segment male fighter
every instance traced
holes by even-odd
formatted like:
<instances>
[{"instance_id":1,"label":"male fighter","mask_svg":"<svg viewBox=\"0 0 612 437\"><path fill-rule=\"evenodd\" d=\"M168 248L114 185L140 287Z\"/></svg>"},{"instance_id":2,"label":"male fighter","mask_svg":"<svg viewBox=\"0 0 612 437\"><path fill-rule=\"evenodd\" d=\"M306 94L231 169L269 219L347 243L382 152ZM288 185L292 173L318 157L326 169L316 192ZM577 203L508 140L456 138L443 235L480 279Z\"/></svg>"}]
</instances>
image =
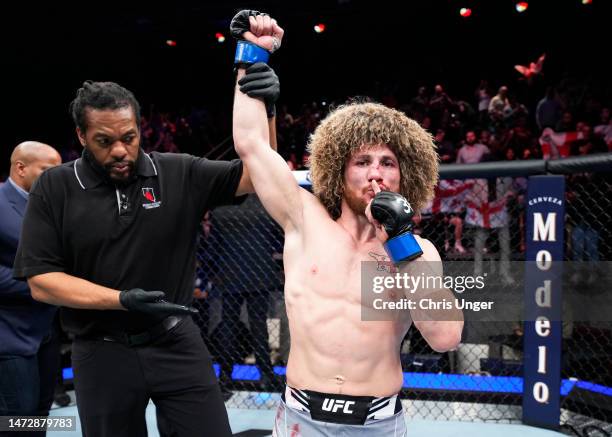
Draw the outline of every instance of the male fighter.
<instances>
[{"instance_id":1,"label":"male fighter","mask_svg":"<svg viewBox=\"0 0 612 437\"><path fill-rule=\"evenodd\" d=\"M430 135L415 122L399 112L374 103L348 105L333 111L316 130L309 144L314 195L299 187L285 161L269 147L265 107L244 83L257 76L261 65L256 63L244 68L251 58L238 56L238 82L234 104L233 133L236 150L249 170L256 192L266 209L284 230L285 296L291 335L291 346L287 370L287 383L274 425L274 436L346 435L373 436L406 435L406 427L402 408L398 396L403 380L399 349L412 320L432 348L440 352L455 348L459 342L463 325L461 314L453 311L442 321L433 314L404 311L392 321L362 321L361 273L362 261L377 261L371 254L384 255L386 251L400 271L421 265L425 271L441 259L431 242L409 234L412 211L406 199L418 210L432 194L437 180L438 165L435 148ZM240 37L238 52L258 51L250 43L270 50L278 47L283 31L270 17L251 11L241 11L232 22L233 34ZM436 300L453 299L448 289L430 293Z\"/></svg>"}]
</instances>

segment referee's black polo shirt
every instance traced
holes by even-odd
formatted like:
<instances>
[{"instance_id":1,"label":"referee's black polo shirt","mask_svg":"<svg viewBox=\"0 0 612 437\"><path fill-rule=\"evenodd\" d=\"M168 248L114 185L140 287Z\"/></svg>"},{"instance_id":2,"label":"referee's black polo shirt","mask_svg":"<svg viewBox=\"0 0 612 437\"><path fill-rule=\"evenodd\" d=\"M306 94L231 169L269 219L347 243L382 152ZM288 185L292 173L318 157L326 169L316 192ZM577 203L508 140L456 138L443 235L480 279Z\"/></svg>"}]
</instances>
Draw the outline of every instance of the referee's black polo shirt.
<instances>
[{"instance_id":1,"label":"referee's black polo shirt","mask_svg":"<svg viewBox=\"0 0 612 437\"><path fill-rule=\"evenodd\" d=\"M196 237L205 211L220 205L232 203L242 174L242 161L213 161L182 154L147 154L141 149L135 165L135 178L127 185L114 185L87 151L80 159L46 170L35 183L30 194L14 268L15 278L25 278L49 272L64 272L100 285L120 290L134 288L165 291L167 301L187 305L191 304L194 285ZM67 330L77 335L142 331L155 322L142 314L119 311L106 311L63 308L62 321Z\"/></svg>"}]
</instances>

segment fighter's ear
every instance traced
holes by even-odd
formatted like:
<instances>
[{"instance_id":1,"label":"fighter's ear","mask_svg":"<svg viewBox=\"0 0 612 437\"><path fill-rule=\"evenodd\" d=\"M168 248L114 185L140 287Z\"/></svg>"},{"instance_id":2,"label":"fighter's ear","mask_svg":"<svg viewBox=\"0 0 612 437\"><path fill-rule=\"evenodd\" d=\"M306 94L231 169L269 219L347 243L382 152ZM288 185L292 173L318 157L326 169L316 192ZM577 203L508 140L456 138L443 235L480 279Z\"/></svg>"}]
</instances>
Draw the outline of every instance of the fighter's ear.
<instances>
[{"instance_id":1,"label":"fighter's ear","mask_svg":"<svg viewBox=\"0 0 612 437\"><path fill-rule=\"evenodd\" d=\"M78 137L81 144L84 148L86 145L86 141L85 134L78 126L76 129L77 138Z\"/></svg>"}]
</instances>

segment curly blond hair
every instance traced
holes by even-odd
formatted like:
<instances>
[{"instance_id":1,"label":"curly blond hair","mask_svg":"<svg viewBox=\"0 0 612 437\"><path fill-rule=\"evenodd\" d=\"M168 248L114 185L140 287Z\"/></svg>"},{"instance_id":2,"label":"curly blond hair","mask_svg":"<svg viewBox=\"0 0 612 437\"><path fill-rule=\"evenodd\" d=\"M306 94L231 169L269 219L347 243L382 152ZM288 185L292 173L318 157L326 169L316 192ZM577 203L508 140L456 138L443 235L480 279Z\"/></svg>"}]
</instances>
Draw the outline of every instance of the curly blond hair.
<instances>
[{"instance_id":1,"label":"curly blond hair","mask_svg":"<svg viewBox=\"0 0 612 437\"><path fill-rule=\"evenodd\" d=\"M416 122L401 112L376 103L355 103L341 106L330 113L318 126L309 141L311 179L314 193L324 205L333 219L337 219L341 213L341 203L344 192L344 170L349 158L356 152L364 147L385 144L393 151L399 161L400 171L400 192L411 204L415 211L419 211L433 196L434 189L438 181L438 156L431 135Z\"/></svg>"}]
</instances>

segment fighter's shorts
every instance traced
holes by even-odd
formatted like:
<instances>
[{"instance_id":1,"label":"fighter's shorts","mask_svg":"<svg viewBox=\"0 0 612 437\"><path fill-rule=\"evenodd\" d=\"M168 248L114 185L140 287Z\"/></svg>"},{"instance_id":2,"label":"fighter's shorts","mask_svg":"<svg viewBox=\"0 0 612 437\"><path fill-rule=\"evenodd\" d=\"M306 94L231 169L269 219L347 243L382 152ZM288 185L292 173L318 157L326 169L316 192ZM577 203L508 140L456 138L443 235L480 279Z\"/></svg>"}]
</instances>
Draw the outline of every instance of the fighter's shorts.
<instances>
[{"instance_id":1,"label":"fighter's shorts","mask_svg":"<svg viewBox=\"0 0 612 437\"><path fill-rule=\"evenodd\" d=\"M277 411L273 433L274 437L341 436L369 437L390 436L403 437L407 434L404 412L400 401L397 395L381 398L366 396L354 396L320 393L307 390L300 390L286 386Z\"/></svg>"}]
</instances>

